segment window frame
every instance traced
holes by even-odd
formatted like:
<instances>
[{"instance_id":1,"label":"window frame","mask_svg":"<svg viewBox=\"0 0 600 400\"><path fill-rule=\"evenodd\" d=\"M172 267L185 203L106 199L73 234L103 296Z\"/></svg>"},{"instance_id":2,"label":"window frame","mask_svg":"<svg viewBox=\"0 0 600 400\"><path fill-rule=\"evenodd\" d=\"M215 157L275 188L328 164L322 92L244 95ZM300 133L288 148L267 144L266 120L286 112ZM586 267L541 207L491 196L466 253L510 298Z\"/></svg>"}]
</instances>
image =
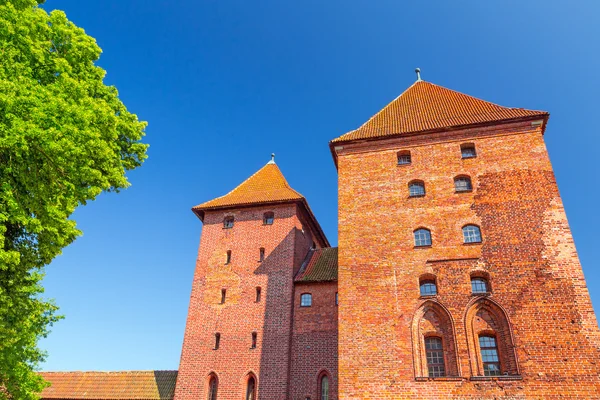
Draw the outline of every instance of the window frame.
<instances>
[{"instance_id":1,"label":"window frame","mask_svg":"<svg viewBox=\"0 0 600 400\"><path fill-rule=\"evenodd\" d=\"M213 350L217 350L220 348L220 344L221 334L218 332L217 331L214 335L214 340L215 338Z\"/></svg>"},{"instance_id":2,"label":"window frame","mask_svg":"<svg viewBox=\"0 0 600 400\"><path fill-rule=\"evenodd\" d=\"M437 284L436 280L432 278L425 278L420 280L419 285L419 293L421 297L431 297L436 296L438 295L438 291ZM432 285L434 289L434 291L430 293L425 293L424 290L425 287L429 288L432 287L428 285Z\"/></svg>"},{"instance_id":3,"label":"window frame","mask_svg":"<svg viewBox=\"0 0 600 400\"><path fill-rule=\"evenodd\" d=\"M487 278L480 276L472 276L471 279L471 293L474 295L486 294L490 293L490 288L489 281ZM485 291L475 290L473 284L477 282L483 282L483 286L485 287ZM475 286L482 286L479 284Z\"/></svg>"},{"instance_id":4,"label":"window frame","mask_svg":"<svg viewBox=\"0 0 600 400\"><path fill-rule=\"evenodd\" d=\"M260 286L257 286L256 289L255 303L260 303L261 300L262 290Z\"/></svg>"},{"instance_id":5,"label":"window frame","mask_svg":"<svg viewBox=\"0 0 600 400\"><path fill-rule=\"evenodd\" d=\"M226 288L222 288L221 291L221 303L219 304L224 304L226 300Z\"/></svg>"},{"instance_id":6,"label":"window frame","mask_svg":"<svg viewBox=\"0 0 600 400\"><path fill-rule=\"evenodd\" d=\"M226 259L225 263L226 265L231 263L232 256L232 252L231 250L227 250L226 253Z\"/></svg>"},{"instance_id":7,"label":"window frame","mask_svg":"<svg viewBox=\"0 0 600 400\"><path fill-rule=\"evenodd\" d=\"M259 262L263 262L265 259L265 248L263 247L262 246L259 250Z\"/></svg>"},{"instance_id":8,"label":"window frame","mask_svg":"<svg viewBox=\"0 0 600 400\"><path fill-rule=\"evenodd\" d=\"M263 215L263 225L273 225L274 223L274 212L265 212Z\"/></svg>"},{"instance_id":9,"label":"window frame","mask_svg":"<svg viewBox=\"0 0 600 400\"><path fill-rule=\"evenodd\" d=\"M454 179L454 188L456 193L465 193L472 192L473 190L472 180L470 176L464 175L459 175L461 176L456 176ZM462 181L464 181L468 183L465 185L465 189L459 189L458 185L457 184Z\"/></svg>"},{"instance_id":10,"label":"window frame","mask_svg":"<svg viewBox=\"0 0 600 400\"><path fill-rule=\"evenodd\" d=\"M474 143L464 143L460 145L461 154L461 158L463 159L467 159L476 158L477 156L477 152L476 147ZM466 153L464 152L472 149L473 150L472 154L464 154Z\"/></svg>"},{"instance_id":11,"label":"window frame","mask_svg":"<svg viewBox=\"0 0 600 400\"><path fill-rule=\"evenodd\" d=\"M432 246L432 237L431 230L427 229L428 228L420 227L422 228L418 228L413 231L414 247L422 247L426 248ZM416 236L420 233L418 232L426 232L427 234L428 239L428 243L422 244L418 243L422 240Z\"/></svg>"},{"instance_id":12,"label":"window frame","mask_svg":"<svg viewBox=\"0 0 600 400\"><path fill-rule=\"evenodd\" d=\"M223 229L232 229L234 226L235 220L234 216L225 216L223 220Z\"/></svg>"},{"instance_id":13,"label":"window frame","mask_svg":"<svg viewBox=\"0 0 600 400\"><path fill-rule=\"evenodd\" d=\"M252 332L251 339L251 345L250 349L256 349L257 347L257 332Z\"/></svg>"},{"instance_id":14,"label":"window frame","mask_svg":"<svg viewBox=\"0 0 600 400\"><path fill-rule=\"evenodd\" d=\"M209 375L208 390L208 400L217 400L218 388L218 379L216 375L217 374L212 373Z\"/></svg>"},{"instance_id":15,"label":"window frame","mask_svg":"<svg viewBox=\"0 0 600 400\"><path fill-rule=\"evenodd\" d=\"M447 376L446 367L445 353L444 348L444 342L442 337L435 335L426 335L424 338L424 342L425 356L428 375L429 378L442 378ZM432 341L435 340L437 345L439 342L439 347L432 348L428 348L428 342ZM436 363L430 362L430 354L434 355L437 362ZM438 370L434 372L431 371L436 368L438 368Z\"/></svg>"},{"instance_id":16,"label":"window frame","mask_svg":"<svg viewBox=\"0 0 600 400\"><path fill-rule=\"evenodd\" d=\"M248 400L256 400L257 385L257 381L255 376L253 375L255 374L250 374L247 379L246 382L246 394L245 399ZM252 382L252 387L250 386L250 382Z\"/></svg>"},{"instance_id":17,"label":"window frame","mask_svg":"<svg viewBox=\"0 0 600 400\"><path fill-rule=\"evenodd\" d=\"M478 343L484 376L489 377L494 377L502 375L502 367L500 359L500 355L497 335L487 332L478 334ZM488 351L490 350L495 352L496 361L484 361L484 350ZM482 346L482 340L480 340L485 338L492 339L494 343L494 346ZM489 374L485 367L489 365L497 365L496 374Z\"/></svg>"},{"instance_id":18,"label":"window frame","mask_svg":"<svg viewBox=\"0 0 600 400\"><path fill-rule=\"evenodd\" d=\"M410 198L425 197L426 195L426 190L424 181L420 180L413 180L408 183L409 196ZM417 193L413 193L413 187L417 187L423 190L422 191L422 192Z\"/></svg>"},{"instance_id":19,"label":"window frame","mask_svg":"<svg viewBox=\"0 0 600 400\"><path fill-rule=\"evenodd\" d=\"M300 307L312 307L312 293L302 293L300 296ZM308 304L304 304L304 299L308 299Z\"/></svg>"},{"instance_id":20,"label":"window frame","mask_svg":"<svg viewBox=\"0 0 600 400\"><path fill-rule=\"evenodd\" d=\"M410 150L403 150L396 153L397 157L397 164L398 166L402 166L411 165L412 163L412 156ZM401 159L402 157L403 161L401 163Z\"/></svg>"},{"instance_id":21,"label":"window frame","mask_svg":"<svg viewBox=\"0 0 600 400\"><path fill-rule=\"evenodd\" d=\"M468 225L464 225L461 229L463 236L463 244L477 244L482 243L483 239L482 236L481 229L478 225L474 224L466 224ZM476 228L476 229L475 233L471 234L469 231L470 228ZM477 239L479 240L470 240L468 239L472 237L474 237Z\"/></svg>"}]
</instances>

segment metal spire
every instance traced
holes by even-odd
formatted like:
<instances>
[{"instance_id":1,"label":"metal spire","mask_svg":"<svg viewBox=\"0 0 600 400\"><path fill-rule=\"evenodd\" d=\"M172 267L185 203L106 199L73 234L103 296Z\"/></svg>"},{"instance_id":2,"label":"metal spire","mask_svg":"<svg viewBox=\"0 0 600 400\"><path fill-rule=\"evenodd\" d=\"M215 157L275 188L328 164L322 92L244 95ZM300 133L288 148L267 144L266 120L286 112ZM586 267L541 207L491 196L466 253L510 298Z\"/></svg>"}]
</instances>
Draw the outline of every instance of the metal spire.
<instances>
[{"instance_id":1,"label":"metal spire","mask_svg":"<svg viewBox=\"0 0 600 400\"><path fill-rule=\"evenodd\" d=\"M417 75L417 81L422 81L420 74L421 71L420 68L416 68L415 71Z\"/></svg>"},{"instance_id":2,"label":"metal spire","mask_svg":"<svg viewBox=\"0 0 600 400\"><path fill-rule=\"evenodd\" d=\"M272 153L271 156L271 160L267 163L270 164L275 164L275 153Z\"/></svg>"}]
</instances>

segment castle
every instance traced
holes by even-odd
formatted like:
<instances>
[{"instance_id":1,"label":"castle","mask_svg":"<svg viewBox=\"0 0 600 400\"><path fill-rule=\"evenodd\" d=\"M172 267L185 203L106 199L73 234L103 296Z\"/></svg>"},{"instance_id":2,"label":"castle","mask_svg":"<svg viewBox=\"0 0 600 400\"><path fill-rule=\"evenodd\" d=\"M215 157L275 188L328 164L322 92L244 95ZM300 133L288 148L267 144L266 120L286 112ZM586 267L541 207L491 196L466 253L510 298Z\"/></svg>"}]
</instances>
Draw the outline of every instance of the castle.
<instances>
[{"instance_id":1,"label":"castle","mask_svg":"<svg viewBox=\"0 0 600 400\"><path fill-rule=\"evenodd\" d=\"M331 247L306 199L289 185L273 159L230 193L192 208L203 225L179 370L101 373L43 373L54 385L44 391L43 399L308 400L354 399L600 399L600 338L598 326L543 138L549 116L546 112L499 106L419 79L415 83L362 126L329 142L339 178L339 248Z\"/></svg>"}]
</instances>

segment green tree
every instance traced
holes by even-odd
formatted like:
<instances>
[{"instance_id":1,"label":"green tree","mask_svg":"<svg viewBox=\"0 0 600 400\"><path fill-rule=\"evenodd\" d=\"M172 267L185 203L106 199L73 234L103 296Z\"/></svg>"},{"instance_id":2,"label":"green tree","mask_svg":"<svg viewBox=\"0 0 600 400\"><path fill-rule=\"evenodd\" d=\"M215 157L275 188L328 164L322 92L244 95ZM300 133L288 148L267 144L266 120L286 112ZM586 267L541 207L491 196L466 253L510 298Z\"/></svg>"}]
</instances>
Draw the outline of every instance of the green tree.
<instances>
[{"instance_id":1,"label":"green tree","mask_svg":"<svg viewBox=\"0 0 600 400\"><path fill-rule=\"evenodd\" d=\"M76 207L96 198L103 191L117 191L129 185L125 172L140 166L146 157L147 144L140 143L146 124L129 112L119 98L116 88L103 83L105 71L94 64L102 53L94 39L67 19L63 11L47 12L39 6L40 0L0 0L0 399L35 399L46 384L35 371L46 354L37 347L38 340L47 335L52 324L60 318L53 302L42 298L43 289L40 282L44 273L44 267L81 233L70 218Z\"/></svg>"}]
</instances>

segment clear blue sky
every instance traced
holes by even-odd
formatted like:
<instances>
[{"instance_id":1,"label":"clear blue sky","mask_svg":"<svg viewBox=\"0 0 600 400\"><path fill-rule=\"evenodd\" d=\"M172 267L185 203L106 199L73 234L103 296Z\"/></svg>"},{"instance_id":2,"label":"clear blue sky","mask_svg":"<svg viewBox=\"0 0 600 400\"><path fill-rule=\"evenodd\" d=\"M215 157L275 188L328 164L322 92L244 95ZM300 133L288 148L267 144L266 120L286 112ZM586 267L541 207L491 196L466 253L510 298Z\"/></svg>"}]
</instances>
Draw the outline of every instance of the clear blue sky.
<instances>
[{"instance_id":1,"label":"clear blue sky","mask_svg":"<svg viewBox=\"0 0 600 400\"><path fill-rule=\"evenodd\" d=\"M66 317L41 344L50 354L43 370L177 369L202 222L189 211L192 206L228 192L269 160L270 152L276 152L278 164L292 186L306 197L332 244L337 244L337 180L327 141L360 125L415 81L414 67L420 67L425 80L506 106L546 110L552 114L545 137L596 310L600 311L599 233L598 187L600 138L597 121L600 87L600 56L598 50L600 2L503 1L388 1L312 0L298 1L160 0L47 0L45 7L65 9L68 17L96 39L104 51L99 64L108 71L106 82L115 85L128 108L149 124L145 141L151 145L147 162L129 175L132 186L121 194L105 194L73 215L84 234L47 268L46 295L55 299Z\"/></svg>"}]
</instances>

